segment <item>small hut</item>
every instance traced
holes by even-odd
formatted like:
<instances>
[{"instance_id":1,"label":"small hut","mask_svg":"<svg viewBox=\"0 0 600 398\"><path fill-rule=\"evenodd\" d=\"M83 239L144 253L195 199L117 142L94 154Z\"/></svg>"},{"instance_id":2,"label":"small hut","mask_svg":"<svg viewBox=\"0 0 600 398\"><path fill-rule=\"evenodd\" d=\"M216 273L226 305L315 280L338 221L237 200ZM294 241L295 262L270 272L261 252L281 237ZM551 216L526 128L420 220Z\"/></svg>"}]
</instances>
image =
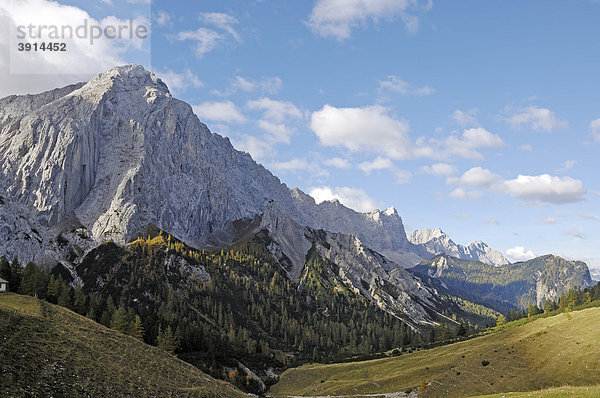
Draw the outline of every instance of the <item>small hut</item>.
<instances>
[{"instance_id":1,"label":"small hut","mask_svg":"<svg viewBox=\"0 0 600 398\"><path fill-rule=\"evenodd\" d=\"M0 292L6 292L8 289L8 284L9 282L1 278L0 279Z\"/></svg>"}]
</instances>

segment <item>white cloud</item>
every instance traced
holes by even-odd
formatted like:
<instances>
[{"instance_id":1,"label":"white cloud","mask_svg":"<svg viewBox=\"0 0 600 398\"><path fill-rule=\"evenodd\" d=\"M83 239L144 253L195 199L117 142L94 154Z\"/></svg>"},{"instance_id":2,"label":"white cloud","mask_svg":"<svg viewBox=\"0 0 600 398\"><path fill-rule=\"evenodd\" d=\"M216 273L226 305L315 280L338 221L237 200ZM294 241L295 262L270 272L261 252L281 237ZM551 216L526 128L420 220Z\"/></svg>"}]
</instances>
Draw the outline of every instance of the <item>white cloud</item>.
<instances>
[{"instance_id":1,"label":"white cloud","mask_svg":"<svg viewBox=\"0 0 600 398\"><path fill-rule=\"evenodd\" d=\"M341 40L349 38L352 30L357 27L366 25L370 21L376 23L381 19L393 20L397 17L401 17L408 32L415 33L419 28L419 18L408 13L411 7L418 3L414 0L317 0L309 18L307 25L314 33L323 37L331 37Z\"/></svg>"},{"instance_id":2,"label":"white cloud","mask_svg":"<svg viewBox=\"0 0 600 398\"><path fill-rule=\"evenodd\" d=\"M247 109L262 111L263 113L263 118L280 123L284 121L287 117L298 118L302 118L302 112L294 105L291 102L274 100L265 97L257 100L248 101L246 105Z\"/></svg>"},{"instance_id":3,"label":"white cloud","mask_svg":"<svg viewBox=\"0 0 600 398\"><path fill-rule=\"evenodd\" d=\"M395 183L398 184L403 184L408 183L410 182L412 178L412 174L410 171L393 168L392 172L395 178Z\"/></svg>"},{"instance_id":4,"label":"white cloud","mask_svg":"<svg viewBox=\"0 0 600 398\"><path fill-rule=\"evenodd\" d=\"M436 163L429 166L423 166L421 169L424 173L440 177L449 176L456 174L457 170L456 166L450 164L444 163Z\"/></svg>"},{"instance_id":5,"label":"white cloud","mask_svg":"<svg viewBox=\"0 0 600 398\"><path fill-rule=\"evenodd\" d=\"M583 200L587 191L583 186L582 182L567 176L563 177L553 176L546 174L535 176L519 175L516 179L504 181L504 187L506 192L516 198L544 203L559 204L577 202Z\"/></svg>"},{"instance_id":6,"label":"white cloud","mask_svg":"<svg viewBox=\"0 0 600 398\"><path fill-rule=\"evenodd\" d=\"M361 170L368 176L372 171L388 169L394 169L394 165L392 161L387 158L378 157L372 161L366 161L359 164L358 167Z\"/></svg>"},{"instance_id":7,"label":"white cloud","mask_svg":"<svg viewBox=\"0 0 600 398\"><path fill-rule=\"evenodd\" d=\"M289 160L281 162L275 162L270 165L275 169L282 171L291 171L304 170L310 167L310 163L306 159L302 158L293 158Z\"/></svg>"},{"instance_id":8,"label":"white cloud","mask_svg":"<svg viewBox=\"0 0 600 398\"><path fill-rule=\"evenodd\" d=\"M258 125L261 129L267 132L267 136L271 142L276 143L284 143L289 144L291 137L295 131L282 123L275 123L268 120L259 120Z\"/></svg>"},{"instance_id":9,"label":"white cloud","mask_svg":"<svg viewBox=\"0 0 600 398\"><path fill-rule=\"evenodd\" d=\"M8 33L19 25L70 27L74 30L85 22L88 28L92 26L104 29L111 25L116 26L129 25L129 21L112 16L108 16L101 20L93 19L84 9L47 0L3 0L0 7L0 25L7 32L0 35L0 97L12 94L34 93L58 87L78 81L87 81L95 74L126 63L134 55L138 61L145 60L148 55L149 41L139 38L131 40L125 38L119 39L111 39L104 36L96 39L90 45L90 37L85 38L71 37L67 29L63 38L59 31L60 40L50 36L50 29L45 29L36 41L41 42L64 42L69 50L64 52L43 51L33 52L19 52ZM134 29L142 25L150 32L151 25L147 19L141 16L133 19Z\"/></svg>"},{"instance_id":10,"label":"white cloud","mask_svg":"<svg viewBox=\"0 0 600 398\"><path fill-rule=\"evenodd\" d=\"M369 106L362 108L337 108L326 104L321 110L312 113L310 125L322 144L328 146L343 147L353 152L360 152L365 151L383 154L394 159L406 159L411 157L411 143L408 136L409 127L407 122L395 119L388 114L388 109L378 105Z\"/></svg>"},{"instance_id":11,"label":"white cloud","mask_svg":"<svg viewBox=\"0 0 600 398\"><path fill-rule=\"evenodd\" d=\"M270 94L275 94L280 91L283 84L282 80L278 77L266 77L256 80L242 77L238 75L231 82L229 86L224 91L214 90L213 89L212 94L224 97L229 96L238 91L242 91L247 93L260 92Z\"/></svg>"},{"instance_id":12,"label":"white cloud","mask_svg":"<svg viewBox=\"0 0 600 398\"><path fill-rule=\"evenodd\" d=\"M233 17L227 14L221 13L200 13L199 20L205 24L216 27L219 31L205 27L201 27L195 30L179 32L174 38L181 41L190 40L196 42L195 50L197 58L202 58L205 54L214 50L221 43L227 39L226 33L239 43L241 41L239 36L233 27L238 21Z\"/></svg>"},{"instance_id":13,"label":"white cloud","mask_svg":"<svg viewBox=\"0 0 600 398\"><path fill-rule=\"evenodd\" d=\"M352 167L349 161L338 157L333 157L335 158L328 159L323 162L323 164L340 169L349 169Z\"/></svg>"},{"instance_id":14,"label":"white cloud","mask_svg":"<svg viewBox=\"0 0 600 398\"><path fill-rule=\"evenodd\" d=\"M337 200L344 205L359 212L369 212L377 209L375 202L367 194L364 190L350 187L339 187L333 188L326 186L321 186L310 189L309 193L315 200L318 203L325 201Z\"/></svg>"},{"instance_id":15,"label":"white cloud","mask_svg":"<svg viewBox=\"0 0 600 398\"><path fill-rule=\"evenodd\" d=\"M267 98L263 98L256 100L248 101L245 107L251 110L262 112L262 117L258 122L258 126L263 130L267 132L266 140L272 143L289 143L291 136L295 133L295 129L290 127L285 123L290 119L298 119L303 116L302 112L294 105L291 102L274 100Z\"/></svg>"},{"instance_id":16,"label":"white cloud","mask_svg":"<svg viewBox=\"0 0 600 398\"><path fill-rule=\"evenodd\" d=\"M488 219L483 223L487 224L500 225L500 223L497 219L493 218L489 218L491 219Z\"/></svg>"},{"instance_id":17,"label":"white cloud","mask_svg":"<svg viewBox=\"0 0 600 398\"><path fill-rule=\"evenodd\" d=\"M488 170L480 167L474 167L465 172L461 177L455 180L450 178L449 182L457 182L460 184L468 185L488 189L502 180L502 179L499 175L495 174Z\"/></svg>"},{"instance_id":18,"label":"white cloud","mask_svg":"<svg viewBox=\"0 0 600 398\"><path fill-rule=\"evenodd\" d=\"M476 117L477 113L477 109L471 109L467 111L455 110L452 116L453 120L457 123L463 128L472 127L479 127L479 123Z\"/></svg>"},{"instance_id":19,"label":"white cloud","mask_svg":"<svg viewBox=\"0 0 600 398\"><path fill-rule=\"evenodd\" d=\"M167 85L170 91L174 94L178 94L184 92L189 88L198 88L203 87L202 81L194 74L187 68L183 73L178 73L171 70L168 70L164 72L155 72Z\"/></svg>"},{"instance_id":20,"label":"white cloud","mask_svg":"<svg viewBox=\"0 0 600 398\"><path fill-rule=\"evenodd\" d=\"M194 111L201 121L203 120L217 121L229 123L243 123L247 120L242 114L234 103L230 101L216 102L207 101L192 107Z\"/></svg>"},{"instance_id":21,"label":"white cloud","mask_svg":"<svg viewBox=\"0 0 600 398\"><path fill-rule=\"evenodd\" d=\"M240 42L241 40L239 35L233 27L235 25L238 23L237 19L225 13L220 13L210 12L208 13L200 13L199 19L207 25L211 25L224 31L230 34L236 41Z\"/></svg>"},{"instance_id":22,"label":"white cloud","mask_svg":"<svg viewBox=\"0 0 600 398\"><path fill-rule=\"evenodd\" d=\"M172 19L170 15L166 12L163 10L159 10L155 17L155 19L156 23L160 26L164 26L168 24L171 20Z\"/></svg>"},{"instance_id":23,"label":"white cloud","mask_svg":"<svg viewBox=\"0 0 600 398\"><path fill-rule=\"evenodd\" d=\"M568 122L566 121L557 119L556 115L550 110L546 108L541 108L534 106L531 106L517 110L505 120L513 127L517 129L526 124L530 128L535 131L549 132L558 129L563 129L568 127Z\"/></svg>"},{"instance_id":24,"label":"white cloud","mask_svg":"<svg viewBox=\"0 0 600 398\"><path fill-rule=\"evenodd\" d=\"M516 179L505 180L500 176L486 169L479 167L474 167L467 171L459 178L448 178L446 182L466 186L472 186L495 192L509 194L515 198L545 204L562 204L583 201L587 192L581 181L567 176L563 177L553 176L546 174L536 176L518 175ZM467 192L463 187L459 187L451 193L452 197L463 199L469 199Z\"/></svg>"},{"instance_id":25,"label":"white cloud","mask_svg":"<svg viewBox=\"0 0 600 398\"><path fill-rule=\"evenodd\" d=\"M503 141L499 136L488 131L483 128L479 127L464 130L461 136L451 135L442 141L434 139L430 140L430 144L437 149L433 149L432 153L438 156L447 157L453 155L459 156L467 159L482 160L483 156L478 150L482 148L500 148L505 145Z\"/></svg>"},{"instance_id":26,"label":"white cloud","mask_svg":"<svg viewBox=\"0 0 600 398\"><path fill-rule=\"evenodd\" d=\"M459 187L451 191L449 195L450 197L455 199L466 200L475 199L479 197L483 194L481 191L472 191L474 190L469 191L464 189L460 187Z\"/></svg>"},{"instance_id":27,"label":"white cloud","mask_svg":"<svg viewBox=\"0 0 600 398\"><path fill-rule=\"evenodd\" d=\"M532 145L528 144L522 144L524 145L520 145L517 149L521 151L528 152L534 151Z\"/></svg>"},{"instance_id":28,"label":"white cloud","mask_svg":"<svg viewBox=\"0 0 600 398\"><path fill-rule=\"evenodd\" d=\"M178 33L176 37L179 41L191 40L196 42L195 52L198 58L202 58L207 53L215 49L220 41L224 40L224 36L214 30L201 27L194 31L183 31Z\"/></svg>"},{"instance_id":29,"label":"white cloud","mask_svg":"<svg viewBox=\"0 0 600 398\"><path fill-rule=\"evenodd\" d=\"M536 257L536 256L532 250L528 250L521 246L516 246L505 251L507 258L513 262L527 261Z\"/></svg>"},{"instance_id":30,"label":"white cloud","mask_svg":"<svg viewBox=\"0 0 600 398\"><path fill-rule=\"evenodd\" d=\"M596 142L600 142L600 118L593 120L590 124L590 130L593 137Z\"/></svg>"},{"instance_id":31,"label":"white cloud","mask_svg":"<svg viewBox=\"0 0 600 398\"><path fill-rule=\"evenodd\" d=\"M403 95L412 95L423 96L430 95L435 93L435 89L429 86L416 87L394 75L390 75L386 80L378 82L380 89L384 89L399 93Z\"/></svg>"},{"instance_id":32,"label":"white cloud","mask_svg":"<svg viewBox=\"0 0 600 398\"><path fill-rule=\"evenodd\" d=\"M243 134L240 139L232 139L235 148L241 151L247 152L251 155L253 159L258 160L273 156L274 155L273 151L272 144L267 142L263 139L252 136L247 134Z\"/></svg>"},{"instance_id":33,"label":"white cloud","mask_svg":"<svg viewBox=\"0 0 600 398\"><path fill-rule=\"evenodd\" d=\"M565 172L569 170L575 166L577 162L574 160L568 160L564 162L563 162L562 166L557 170L560 172Z\"/></svg>"}]
</instances>

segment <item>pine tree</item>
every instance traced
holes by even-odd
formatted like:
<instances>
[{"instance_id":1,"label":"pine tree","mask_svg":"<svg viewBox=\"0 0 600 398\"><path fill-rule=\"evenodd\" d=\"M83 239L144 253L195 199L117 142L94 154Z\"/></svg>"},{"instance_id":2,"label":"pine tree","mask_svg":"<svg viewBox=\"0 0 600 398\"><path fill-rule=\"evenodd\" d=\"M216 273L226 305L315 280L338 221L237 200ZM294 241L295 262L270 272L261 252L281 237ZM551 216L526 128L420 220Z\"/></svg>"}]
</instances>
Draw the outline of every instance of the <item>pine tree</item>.
<instances>
[{"instance_id":1,"label":"pine tree","mask_svg":"<svg viewBox=\"0 0 600 398\"><path fill-rule=\"evenodd\" d=\"M82 315L86 314L87 309L86 304L86 297L81 287L77 287L74 292L73 301L74 310L78 313Z\"/></svg>"},{"instance_id":2,"label":"pine tree","mask_svg":"<svg viewBox=\"0 0 600 398\"><path fill-rule=\"evenodd\" d=\"M129 322L125 308L121 305L113 314L111 318L110 325L111 329L117 330L126 335L129 331Z\"/></svg>"},{"instance_id":3,"label":"pine tree","mask_svg":"<svg viewBox=\"0 0 600 398\"><path fill-rule=\"evenodd\" d=\"M159 329L158 342L158 347L169 353L173 354L178 347L178 340L173 333L171 328L169 325L166 330Z\"/></svg>"},{"instance_id":4,"label":"pine tree","mask_svg":"<svg viewBox=\"0 0 600 398\"><path fill-rule=\"evenodd\" d=\"M64 284L61 288L61 292L59 297L58 298L58 305L67 308L71 309L72 307L72 301L70 293L70 290L66 284Z\"/></svg>"},{"instance_id":5,"label":"pine tree","mask_svg":"<svg viewBox=\"0 0 600 398\"><path fill-rule=\"evenodd\" d=\"M20 291L22 276L23 270L19 263L17 258L15 257L11 265L10 272L9 287L11 291L16 292Z\"/></svg>"},{"instance_id":6,"label":"pine tree","mask_svg":"<svg viewBox=\"0 0 600 398\"><path fill-rule=\"evenodd\" d=\"M10 283L11 279L11 269L10 264L5 256L1 256L3 257L0 257L0 278L2 278L6 280ZM9 287L10 289L10 284Z\"/></svg>"},{"instance_id":7,"label":"pine tree","mask_svg":"<svg viewBox=\"0 0 600 398\"><path fill-rule=\"evenodd\" d=\"M133 327L132 336L141 341L143 341L144 337L144 333L145 333L142 321L139 315L135 315L135 319L133 323Z\"/></svg>"}]
</instances>

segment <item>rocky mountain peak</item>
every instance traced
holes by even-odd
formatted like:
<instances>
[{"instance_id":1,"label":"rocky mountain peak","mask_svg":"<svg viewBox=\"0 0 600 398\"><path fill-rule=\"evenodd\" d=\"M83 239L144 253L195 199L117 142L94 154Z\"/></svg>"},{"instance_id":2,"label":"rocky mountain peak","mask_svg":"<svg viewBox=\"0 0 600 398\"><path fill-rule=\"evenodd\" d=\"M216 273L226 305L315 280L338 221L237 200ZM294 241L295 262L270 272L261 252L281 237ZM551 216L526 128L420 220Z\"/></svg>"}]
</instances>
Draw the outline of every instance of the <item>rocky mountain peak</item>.
<instances>
[{"instance_id":1,"label":"rocky mountain peak","mask_svg":"<svg viewBox=\"0 0 600 398\"><path fill-rule=\"evenodd\" d=\"M47 245L60 234L80 227L89 231L90 238L97 243L107 240L123 243L136 236L149 225L155 226L193 246L200 247L207 235L224 228L234 221L246 218L252 219L266 210L269 200L274 200L282 213L302 226L355 235L368 247L384 253L400 264L411 266L422 260L406 237L401 218L392 209L380 213L377 221L367 213L359 213L339 203L327 202L316 204L313 198L298 189L290 189L247 154L234 149L228 139L212 133L198 119L189 105L172 97L163 81L139 65L118 66L96 76L88 82L36 95L10 97L0 100L0 186L6 193L6 203L19 203L23 212L22 216L40 233L40 246L37 252L19 253L27 262L50 250ZM0 241L0 251L14 257L25 242L12 242L10 252Z\"/></svg>"},{"instance_id":2,"label":"rocky mountain peak","mask_svg":"<svg viewBox=\"0 0 600 398\"><path fill-rule=\"evenodd\" d=\"M485 243L481 241L475 241L466 246L457 244L446 234L439 228L430 229L426 228L421 230L417 230L410 234L408 240L414 244L422 247L429 253L433 255L445 254L462 259L471 260L478 260L488 264L498 266L508 264L508 260L498 251L491 248Z\"/></svg>"}]
</instances>

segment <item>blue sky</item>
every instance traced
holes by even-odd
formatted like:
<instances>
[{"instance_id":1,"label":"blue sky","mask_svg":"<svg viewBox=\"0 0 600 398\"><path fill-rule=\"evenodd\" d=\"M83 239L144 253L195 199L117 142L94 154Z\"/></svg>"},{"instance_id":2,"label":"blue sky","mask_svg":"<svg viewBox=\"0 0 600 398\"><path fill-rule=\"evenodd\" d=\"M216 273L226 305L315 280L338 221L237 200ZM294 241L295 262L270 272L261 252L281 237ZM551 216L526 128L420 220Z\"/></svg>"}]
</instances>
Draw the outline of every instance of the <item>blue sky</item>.
<instances>
[{"instance_id":1,"label":"blue sky","mask_svg":"<svg viewBox=\"0 0 600 398\"><path fill-rule=\"evenodd\" d=\"M596 176L600 143L600 80L597 73L600 62L600 3L591 1L421 1L413 0L207 1L71 1L59 2L82 10L98 21L111 16L146 19L152 27L151 43L123 48L107 62L141 62L164 79L175 96L188 102L212 131L229 137L236 148L247 151L291 187L296 186L322 200L336 198L359 211L395 206L409 230L439 226L460 244L482 239L514 260L550 253L586 261L592 267L600 267L600 185ZM11 87L12 91L41 89L57 81L27 81ZM106 60L107 51L114 51L110 43L93 56ZM26 0L51 8L57 6L45 0ZM80 75L98 72L91 67Z\"/></svg>"}]
</instances>

